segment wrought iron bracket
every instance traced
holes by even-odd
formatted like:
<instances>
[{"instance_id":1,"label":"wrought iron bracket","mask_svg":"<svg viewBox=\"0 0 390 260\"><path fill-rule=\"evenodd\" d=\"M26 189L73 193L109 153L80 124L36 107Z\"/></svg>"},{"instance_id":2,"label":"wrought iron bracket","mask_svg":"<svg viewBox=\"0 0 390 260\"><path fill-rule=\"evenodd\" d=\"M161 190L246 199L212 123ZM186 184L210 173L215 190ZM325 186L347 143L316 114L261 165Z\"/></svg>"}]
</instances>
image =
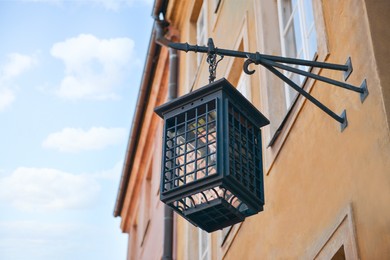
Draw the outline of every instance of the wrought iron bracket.
<instances>
[{"instance_id":1,"label":"wrought iron bracket","mask_svg":"<svg viewBox=\"0 0 390 260\"><path fill-rule=\"evenodd\" d=\"M297 65L331 70L342 71L344 72L344 79L346 80L352 72L352 63L349 57L345 65L307 60L269 55L261 54L258 52L254 53L239 51L224 49L215 47L212 38L209 38L208 42L208 46L191 45L187 43L182 43L168 42L166 46L179 50L187 52L208 53L209 70L210 74L209 81L212 82L216 76L216 68L218 63L224 56L237 57L246 59L243 66L243 71L250 75L256 71L249 68L250 64L261 65L278 77L295 90L334 119L340 123L341 131L343 131L348 125L345 109L340 116L335 113L282 73L278 69L284 70L333 85L339 87L359 93L361 101L362 103L368 95L368 90L366 80L363 81L360 87L357 87L350 84L332 79L312 73L309 71L298 69L292 66L286 65ZM216 55L222 56L220 60L216 62Z\"/></svg>"}]
</instances>

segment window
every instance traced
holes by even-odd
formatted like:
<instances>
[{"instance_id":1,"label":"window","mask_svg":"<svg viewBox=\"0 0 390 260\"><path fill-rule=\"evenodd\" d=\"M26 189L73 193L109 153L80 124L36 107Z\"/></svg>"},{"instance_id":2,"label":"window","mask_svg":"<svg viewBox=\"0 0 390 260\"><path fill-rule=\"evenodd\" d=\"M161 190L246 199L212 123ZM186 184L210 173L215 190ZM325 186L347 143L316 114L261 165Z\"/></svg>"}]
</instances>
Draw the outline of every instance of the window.
<instances>
[{"instance_id":1,"label":"window","mask_svg":"<svg viewBox=\"0 0 390 260\"><path fill-rule=\"evenodd\" d=\"M213 7L214 13L217 13L220 5L221 4L221 0L213 0Z\"/></svg>"},{"instance_id":2,"label":"window","mask_svg":"<svg viewBox=\"0 0 390 260\"><path fill-rule=\"evenodd\" d=\"M329 259L334 260L355 259L359 259L356 242L356 236L354 226L353 214L351 205L348 205L339 215L331 225L320 235L319 240L313 243L313 247L308 249L307 253L302 259Z\"/></svg>"},{"instance_id":3,"label":"window","mask_svg":"<svg viewBox=\"0 0 390 260\"><path fill-rule=\"evenodd\" d=\"M344 260L346 259L345 255L345 251L344 246L343 244L339 249L334 255L331 259L332 260Z\"/></svg>"},{"instance_id":4,"label":"window","mask_svg":"<svg viewBox=\"0 0 390 260\"><path fill-rule=\"evenodd\" d=\"M250 101L251 101L251 97L250 80L250 75L248 75L245 73L241 73L237 86L237 90L245 97Z\"/></svg>"},{"instance_id":5,"label":"window","mask_svg":"<svg viewBox=\"0 0 390 260\"><path fill-rule=\"evenodd\" d=\"M329 55L328 38L322 5L324 0L275 0L273 1L253 1L255 12L255 23L257 35L256 48L260 53L309 59L313 59L315 54L315 60L324 62ZM252 89L255 101L259 97L264 112L271 120L269 127L263 129L263 135L267 144L267 148L264 155L264 166L267 176L272 165L279 154L289 135L290 131L294 126L297 118L305 102L305 97L297 98L296 91L284 84L284 82L264 68L258 68L260 87L260 92L256 94L256 88ZM293 79L293 75L286 73L287 76L301 84L309 93L315 84L315 80L297 77ZM310 71L315 74L320 73L321 69L314 68Z\"/></svg>"},{"instance_id":6,"label":"window","mask_svg":"<svg viewBox=\"0 0 390 260\"><path fill-rule=\"evenodd\" d=\"M139 248L137 230L137 226L135 222L130 228L130 230L128 240L128 250L127 255L130 256L129 259L133 259L137 258L140 249Z\"/></svg>"},{"instance_id":7,"label":"window","mask_svg":"<svg viewBox=\"0 0 390 260\"><path fill-rule=\"evenodd\" d=\"M207 45L207 15L206 10L207 10L205 1L203 3L196 23L197 39L197 45L203 46ZM198 53L197 56L197 65L199 66L201 62L203 54L204 53Z\"/></svg>"},{"instance_id":8,"label":"window","mask_svg":"<svg viewBox=\"0 0 390 260\"><path fill-rule=\"evenodd\" d=\"M152 166L150 165L146 176L141 185L142 185L140 195L140 203L138 207L138 240L140 244L141 248L142 247L145 241L148 230L150 225L151 217L151 193L152 189L151 188Z\"/></svg>"},{"instance_id":9,"label":"window","mask_svg":"<svg viewBox=\"0 0 390 260\"><path fill-rule=\"evenodd\" d=\"M202 46L207 45L207 37L209 36L208 27L209 22L207 9L209 0L198 0L194 1L187 1L192 3L192 9L191 13L189 17L189 27L188 42L192 45L196 44ZM188 88L184 90L184 93L188 93L192 90L200 72L200 65L202 60L205 55L201 53L190 52L183 56L186 75L185 80L185 86Z\"/></svg>"},{"instance_id":10,"label":"window","mask_svg":"<svg viewBox=\"0 0 390 260\"><path fill-rule=\"evenodd\" d=\"M211 243L210 234L200 229L198 229L199 231L198 236L199 240L198 244L199 248L199 260L210 260L211 258Z\"/></svg>"},{"instance_id":11,"label":"window","mask_svg":"<svg viewBox=\"0 0 390 260\"><path fill-rule=\"evenodd\" d=\"M303 59L313 59L315 54L317 51L317 43L316 34L313 11L312 0L278 0L278 5L279 21L282 55L287 57ZM295 99L297 92L287 85L285 87L285 96L286 108L290 107ZM285 72L284 74L300 86L304 81L304 77L289 72ZM306 69L302 66L296 66L300 69Z\"/></svg>"}]
</instances>

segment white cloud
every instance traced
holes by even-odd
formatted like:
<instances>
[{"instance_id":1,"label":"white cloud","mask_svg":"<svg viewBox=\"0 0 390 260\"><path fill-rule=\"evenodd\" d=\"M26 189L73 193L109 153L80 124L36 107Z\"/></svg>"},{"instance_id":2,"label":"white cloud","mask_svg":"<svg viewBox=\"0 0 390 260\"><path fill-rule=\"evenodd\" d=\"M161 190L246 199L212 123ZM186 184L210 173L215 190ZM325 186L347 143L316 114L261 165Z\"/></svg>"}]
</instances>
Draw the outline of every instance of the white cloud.
<instances>
[{"instance_id":1,"label":"white cloud","mask_svg":"<svg viewBox=\"0 0 390 260\"><path fill-rule=\"evenodd\" d=\"M88 207L95 201L100 190L100 185L93 177L85 174L77 175L49 168L35 168L19 167L7 177L0 179L0 200L6 201L18 209L25 211L57 210L68 209L76 209Z\"/></svg>"},{"instance_id":2,"label":"white cloud","mask_svg":"<svg viewBox=\"0 0 390 260\"><path fill-rule=\"evenodd\" d=\"M121 7L125 6L129 6L135 1L133 0L92 0L91 2L95 3L102 6L107 9L116 11L120 9Z\"/></svg>"},{"instance_id":3,"label":"white cloud","mask_svg":"<svg viewBox=\"0 0 390 260\"><path fill-rule=\"evenodd\" d=\"M32 67L36 62L35 58L32 56L23 55L18 53L12 53L8 55L8 60L4 66L2 66L0 76L1 74L0 79L3 81L12 79L18 76L25 71Z\"/></svg>"},{"instance_id":4,"label":"white cloud","mask_svg":"<svg viewBox=\"0 0 390 260\"><path fill-rule=\"evenodd\" d=\"M92 0L89 2L94 3L100 5L109 10L117 11L122 8L131 6L134 2L139 2L144 3L152 6L153 0Z\"/></svg>"},{"instance_id":5,"label":"white cloud","mask_svg":"<svg viewBox=\"0 0 390 260\"><path fill-rule=\"evenodd\" d=\"M9 88L0 86L0 111L2 111L10 105L12 104L15 99L15 95L13 91L10 89Z\"/></svg>"},{"instance_id":6,"label":"white cloud","mask_svg":"<svg viewBox=\"0 0 390 260\"><path fill-rule=\"evenodd\" d=\"M113 168L96 173L91 176L93 176L98 179L113 180L117 181L120 177L122 171L123 163L122 161L118 161L114 166Z\"/></svg>"},{"instance_id":7,"label":"white cloud","mask_svg":"<svg viewBox=\"0 0 390 260\"><path fill-rule=\"evenodd\" d=\"M63 236L80 229L84 227L78 224L70 223L54 223L42 222L34 220L15 220L11 221L0 221L0 236L5 235L8 237L20 237L22 234L25 239L37 240L43 236L47 239L54 239Z\"/></svg>"},{"instance_id":8,"label":"white cloud","mask_svg":"<svg viewBox=\"0 0 390 260\"><path fill-rule=\"evenodd\" d=\"M25 72L32 68L37 62L37 58L34 56L23 55L18 53L9 53L6 61L0 68L0 112L12 104L15 99L15 81Z\"/></svg>"},{"instance_id":9,"label":"white cloud","mask_svg":"<svg viewBox=\"0 0 390 260\"><path fill-rule=\"evenodd\" d=\"M84 246L84 251L88 243L99 230L96 227L69 219L63 220L59 220L55 218L35 220L29 220L30 214L24 214L24 220L0 221L0 251L1 259L75 259L69 256L69 251L74 252L80 249L80 245ZM74 255L81 252L75 252Z\"/></svg>"},{"instance_id":10,"label":"white cloud","mask_svg":"<svg viewBox=\"0 0 390 260\"><path fill-rule=\"evenodd\" d=\"M0 218L0 259L90 259L92 251L96 253L98 259L103 252L105 258L112 256L113 252L99 251L101 245L109 243L120 243L125 247L125 238L120 238L112 232L112 227L118 226L118 219L110 218L111 203L107 203L107 191L115 191L116 186L111 177L118 174L119 161L113 168L95 173L77 175L53 169L20 167L4 176L5 170L1 170L0 181L0 207L3 218ZM114 258L119 259L125 257L120 254L114 254ZM108 199L114 202L114 198ZM18 213L11 209L17 209Z\"/></svg>"},{"instance_id":11,"label":"white cloud","mask_svg":"<svg viewBox=\"0 0 390 260\"><path fill-rule=\"evenodd\" d=\"M23 1L30 2L34 2L47 3L55 5L61 5L64 3L81 4L86 5L84 4L95 5L100 6L108 10L113 11L117 11L123 8L129 7L131 6L136 2L143 3L148 5L152 5L153 4L153 0L25 0Z\"/></svg>"},{"instance_id":12,"label":"white cloud","mask_svg":"<svg viewBox=\"0 0 390 260\"><path fill-rule=\"evenodd\" d=\"M42 146L48 148L55 149L62 152L78 152L84 150L99 150L111 145L115 145L125 141L127 137L127 130L124 128L111 128L97 127L93 127L86 131L82 129L78 128L63 128L60 132L52 133L43 141Z\"/></svg>"},{"instance_id":13,"label":"white cloud","mask_svg":"<svg viewBox=\"0 0 390 260\"><path fill-rule=\"evenodd\" d=\"M82 34L74 38L71 38L53 45L51 49L51 55L62 60L65 65L65 75L58 90L58 95L64 98L73 99L87 98L88 99L110 99L117 98L116 89L121 82L131 66L137 61L133 58L134 40L126 38L99 39L93 35L87 34Z\"/></svg>"},{"instance_id":14,"label":"white cloud","mask_svg":"<svg viewBox=\"0 0 390 260\"><path fill-rule=\"evenodd\" d=\"M24 2L29 2L42 3L46 3L54 5L58 5L63 4L61 3L65 1L63 0L21 0ZM71 0L69 1L73 1L75 0Z\"/></svg>"}]
</instances>

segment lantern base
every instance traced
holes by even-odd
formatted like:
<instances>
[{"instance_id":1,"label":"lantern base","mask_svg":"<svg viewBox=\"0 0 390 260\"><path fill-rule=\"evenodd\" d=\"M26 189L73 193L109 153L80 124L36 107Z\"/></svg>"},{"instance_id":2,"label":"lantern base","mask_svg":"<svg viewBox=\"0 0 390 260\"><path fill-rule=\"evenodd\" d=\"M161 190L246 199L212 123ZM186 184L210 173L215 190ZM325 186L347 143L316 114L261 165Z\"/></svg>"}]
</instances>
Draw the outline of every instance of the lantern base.
<instances>
[{"instance_id":1,"label":"lantern base","mask_svg":"<svg viewBox=\"0 0 390 260\"><path fill-rule=\"evenodd\" d=\"M240 222L244 221L245 217L240 211L228 203L226 200L219 198L220 199L215 199L207 203L202 204L197 206L198 207L188 209L183 212L185 218L189 219L192 223L196 223L200 228L208 232L211 232L222 229Z\"/></svg>"}]
</instances>

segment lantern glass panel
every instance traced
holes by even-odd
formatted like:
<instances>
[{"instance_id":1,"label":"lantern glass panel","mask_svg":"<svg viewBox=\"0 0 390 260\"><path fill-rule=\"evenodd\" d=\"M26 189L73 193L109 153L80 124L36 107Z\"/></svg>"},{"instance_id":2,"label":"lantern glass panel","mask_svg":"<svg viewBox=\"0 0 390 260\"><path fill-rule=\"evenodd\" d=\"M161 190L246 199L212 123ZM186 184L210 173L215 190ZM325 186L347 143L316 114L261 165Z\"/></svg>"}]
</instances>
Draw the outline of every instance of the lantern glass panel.
<instances>
[{"instance_id":1,"label":"lantern glass panel","mask_svg":"<svg viewBox=\"0 0 390 260\"><path fill-rule=\"evenodd\" d=\"M163 192L169 191L190 183L204 178L217 173L216 169L217 149L217 144L216 133L217 129L216 114L216 101L215 99L208 102L176 115L166 120L165 147L163 183Z\"/></svg>"}]
</instances>

